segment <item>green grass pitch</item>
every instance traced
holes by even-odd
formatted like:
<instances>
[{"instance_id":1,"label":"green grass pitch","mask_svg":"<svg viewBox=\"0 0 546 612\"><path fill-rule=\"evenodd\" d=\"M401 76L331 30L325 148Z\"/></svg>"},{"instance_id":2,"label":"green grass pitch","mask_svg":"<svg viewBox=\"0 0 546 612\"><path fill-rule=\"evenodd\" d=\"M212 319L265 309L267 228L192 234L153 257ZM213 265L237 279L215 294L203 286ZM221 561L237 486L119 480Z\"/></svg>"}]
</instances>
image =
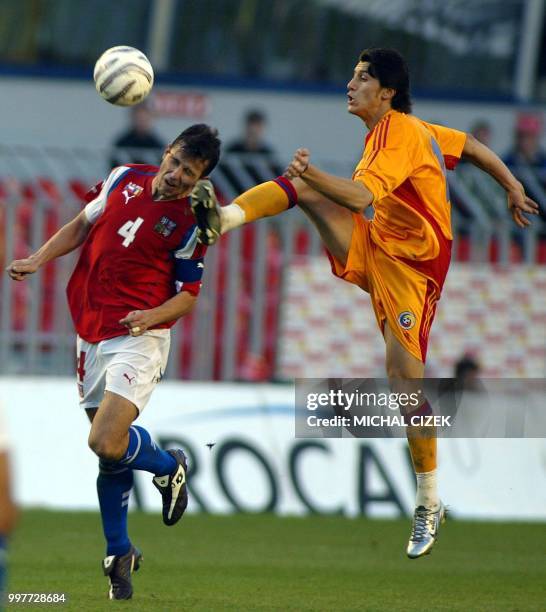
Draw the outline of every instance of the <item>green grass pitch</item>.
<instances>
[{"instance_id":1,"label":"green grass pitch","mask_svg":"<svg viewBox=\"0 0 546 612\"><path fill-rule=\"evenodd\" d=\"M70 601L65 605L31 606L50 609L96 611L123 608L133 611L296 610L414 611L537 611L546 609L546 526L542 524L477 523L447 520L432 555L412 562L404 556L410 525L408 520L385 521L331 517L283 518L267 515L223 516L189 515L171 529L162 525L160 515L131 513L129 526L133 541L144 553L142 569L134 575L134 597L132 602L107 602L107 581L101 574L100 564L104 550L98 513L64 513L35 510L24 512L10 547L10 592L66 592ZM7 609L28 608L19 604Z\"/></svg>"}]
</instances>

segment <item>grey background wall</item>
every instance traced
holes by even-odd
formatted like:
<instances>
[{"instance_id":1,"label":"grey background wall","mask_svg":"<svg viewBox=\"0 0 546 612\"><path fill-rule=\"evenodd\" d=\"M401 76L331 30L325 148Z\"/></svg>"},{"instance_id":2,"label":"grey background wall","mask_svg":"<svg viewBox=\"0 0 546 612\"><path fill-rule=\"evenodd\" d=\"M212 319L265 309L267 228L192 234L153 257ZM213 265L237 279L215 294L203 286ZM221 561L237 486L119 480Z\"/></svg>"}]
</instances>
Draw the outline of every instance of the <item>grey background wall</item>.
<instances>
[{"instance_id":1,"label":"grey background wall","mask_svg":"<svg viewBox=\"0 0 546 612\"><path fill-rule=\"evenodd\" d=\"M346 112L344 94L310 94L216 88L184 88L157 86L156 91L193 92L207 96L209 112L201 119L219 128L223 141L227 142L239 133L243 114L248 107L259 107L269 115L268 138L283 160L287 160L298 146L308 146L316 159L337 161L343 164L352 164L359 158L366 127ZM107 147L115 135L123 130L128 120L128 110L106 104L96 93L92 82L3 77L0 81L0 142L7 144ZM413 112L426 120L443 123L465 131L478 119L487 118L493 126L493 147L502 154L510 145L512 128L517 108L508 104L446 102L430 100L416 100ZM156 129L167 141L197 119L189 117L157 117Z\"/></svg>"}]
</instances>

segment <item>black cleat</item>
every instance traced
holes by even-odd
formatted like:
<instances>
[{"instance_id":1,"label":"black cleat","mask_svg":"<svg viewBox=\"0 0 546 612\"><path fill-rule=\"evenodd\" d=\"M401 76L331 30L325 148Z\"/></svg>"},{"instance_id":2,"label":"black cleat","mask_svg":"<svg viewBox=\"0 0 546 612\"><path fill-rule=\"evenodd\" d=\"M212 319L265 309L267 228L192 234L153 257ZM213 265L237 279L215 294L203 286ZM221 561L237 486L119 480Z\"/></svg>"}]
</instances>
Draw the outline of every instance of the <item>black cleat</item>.
<instances>
[{"instance_id":1,"label":"black cleat","mask_svg":"<svg viewBox=\"0 0 546 612\"><path fill-rule=\"evenodd\" d=\"M105 576L109 577L110 587L108 598L112 600L126 600L132 598L133 591L131 577L132 572L138 570L142 561L142 555L139 550L132 546L126 554L122 556L111 555L106 557L102 562L102 568Z\"/></svg>"},{"instance_id":2,"label":"black cleat","mask_svg":"<svg viewBox=\"0 0 546 612\"><path fill-rule=\"evenodd\" d=\"M163 500L163 521L166 525L171 526L178 522L184 513L188 503L188 496L186 476L187 468L187 460L182 450L179 449L166 451L176 459L178 465L175 471L171 475L157 476L153 477L153 483L160 492Z\"/></svg>"},{"instance_id":3,"label":"black cleat","mask_svg":"<svg viewBox=\"0 0 546 612\"><path fill-rule=\"evenodd\" d=\"M212 183L208 180L201 180L197 182L191 194L191 207L197 221L198 229L198 241L208 246L214 244L220 236L221 232L221 227L220 206L217 200Z\"/></svg>"}]
</instances>

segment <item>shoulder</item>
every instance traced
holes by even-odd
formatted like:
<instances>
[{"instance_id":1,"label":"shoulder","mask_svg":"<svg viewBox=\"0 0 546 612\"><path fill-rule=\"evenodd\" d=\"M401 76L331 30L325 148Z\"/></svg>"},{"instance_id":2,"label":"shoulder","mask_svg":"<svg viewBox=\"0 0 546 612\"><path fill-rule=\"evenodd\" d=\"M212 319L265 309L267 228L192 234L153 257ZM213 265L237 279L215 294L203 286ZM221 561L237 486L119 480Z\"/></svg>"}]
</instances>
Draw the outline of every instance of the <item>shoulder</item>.
<instances>
[{"instance_id":1,"label":"shoulder","mask_svg":"<svg viewBox=\"0 0 546 612\"><path fill-rule=\"evenodd\" d=\"M124 132L117 137L114 142L114 146L123 147L123 146L127 146L130 144L132 137L132 133L130 132Z\"/></svg>"},{"instance_id":2,"label":"shoulder","mask_svg":"<svg viewBox=\"0 0 546 612\"><path fill-rule=\"evenodd\" d=\"M409 134L426 134L428 133L425 122L416 116L397 112L394 119L399 130Z\"/></svg>"},{"instance_id":3,"label":"shoulder","mask_svg":"<svg viewBox=\"0 0 546 612\"><path fill-rule=\"evenodd\" d=\"M145 164L125 164L125 168L129 169L131 174L150 175L154 175L158 173L159 167L155 165Z\"/></svg>"},{"instance_id":4,"label":"shoulder","mask_svg":"<svg viewBox=\"0 0 546 612\"><path fill-rule=\"evenodd\" d=\"M239 153L244 152L244 144L240 141L239 142L238 140L230 142L226 148L226 152L228 152Z\"/></svg>"},{"instance_id":5,"label":"shoulder","mask_svg":"<svg viewBox=\"0 0 546 612\"><path fill-rule=\"evenodd\" d=\"M113 168L109 175L102 185L102 193L107 196L116 189L123 189L128 181L135 180L138 178L145 178L157 175L158 166L139 164L124 164L124 165Z\"/></svg>"},{"instance_id":6,"label":"shoulder","mask_svg":"<svg viewBox=\"0 0 546 612\"><path fill-rule=\"evenodd\" d=\"M378 138L384 145L397 147L401 146L406 147L413 142L418 142L426 132L418 119L411 115L408 115L397 111L393 111L383 118L377 127L378 133Z\"/></svg>"}]
</instances>

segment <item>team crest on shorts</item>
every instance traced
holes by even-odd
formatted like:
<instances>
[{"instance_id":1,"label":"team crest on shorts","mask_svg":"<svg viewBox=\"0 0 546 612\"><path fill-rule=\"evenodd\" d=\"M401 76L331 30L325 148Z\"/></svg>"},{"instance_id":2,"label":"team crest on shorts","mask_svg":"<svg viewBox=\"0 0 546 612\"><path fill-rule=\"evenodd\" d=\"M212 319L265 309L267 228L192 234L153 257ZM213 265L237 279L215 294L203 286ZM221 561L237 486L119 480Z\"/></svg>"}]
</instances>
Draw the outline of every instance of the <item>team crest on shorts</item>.
<instances>
[{"instance_id":1,"label":"team crest on shorts","mask_svg":"<svg viewBox=\"0 0 546 612\"><path fill-rule=\"evenodd\" d=\"M177 224L164 215L154 226L154 231L155 231L164 237L169 237L177 226Z\"/></svg>"},{"instance_id":2,"label":"team crest on shorts","mask_svg":"<svg viewBox=\"0 0 546 612\"><path fill-rule=\"evenodd\" d=\"M414 314L410 311L405 311L400 313L398 317L398 321L400 326L405 330L409 330L409 329L413 328L416 322L416 318Z\"/></svg>"}]
</instances>

